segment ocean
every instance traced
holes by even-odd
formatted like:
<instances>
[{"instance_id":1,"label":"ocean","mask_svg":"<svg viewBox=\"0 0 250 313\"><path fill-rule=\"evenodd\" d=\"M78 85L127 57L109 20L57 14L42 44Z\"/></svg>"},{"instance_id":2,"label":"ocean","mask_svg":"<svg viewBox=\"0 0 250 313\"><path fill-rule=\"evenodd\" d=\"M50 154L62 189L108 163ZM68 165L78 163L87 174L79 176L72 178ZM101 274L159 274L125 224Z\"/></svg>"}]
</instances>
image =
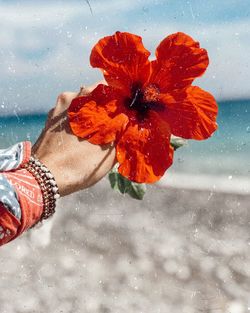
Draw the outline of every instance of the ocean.
<instances>
[{"instance_id":1,"label":"ocean","mask_svg":"<svg viewBox=\"0 0 250 313\"><path fill-rule=\"evenodd\" d=\"M239 101L229 101L219 102L218 129L212 137L204 141L196 141L190 140L186 146L179 149L175 154L174 163L161 181L161 184L171 185L177 187L194 188L207 188L220 189L228 191L237 190L241 193L250 193L250 100L243 100ZM46 113L39 115L31 115L0 117L0 148L3 148L22 140L28 140L35 142L44 125L46 118Z\"/></svg>"}]
</instances>

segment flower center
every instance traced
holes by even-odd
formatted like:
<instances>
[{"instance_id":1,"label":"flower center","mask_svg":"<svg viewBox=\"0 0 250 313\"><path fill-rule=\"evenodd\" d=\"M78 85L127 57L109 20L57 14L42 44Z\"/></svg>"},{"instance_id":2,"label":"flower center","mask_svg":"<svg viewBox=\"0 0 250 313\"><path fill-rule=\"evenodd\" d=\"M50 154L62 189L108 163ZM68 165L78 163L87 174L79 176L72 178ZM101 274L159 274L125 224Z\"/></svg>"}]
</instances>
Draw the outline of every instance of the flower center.
<instances>
[{"instance_id":1,"label":"flower center","mask_svg":"<svg viewBox=\"0 0 250 313\"><path fill-rule=\"evenodd\" d=\"M160 92L158 88L154 85L150 85L145 88L143 97L144 101L149 102L157 102L159 100L159 96Z\"/></svg>"},{"instance_id":2,"label":"flower center","mask_svg":"<svg viewBox=\"0 0 250 313\"><path fill-rule=\"evenodd\" d=\"M130 109L137 111L139 119L140 118L141 119L145 117L150 109L152 110L159 111L162 107L162 106L159 102L159 96L160 92L158 88L154 85L150 85L143 89L137 85L132 88L132 97L128 99L127 100L127 107Z\"/></svg>"}]
</instances>

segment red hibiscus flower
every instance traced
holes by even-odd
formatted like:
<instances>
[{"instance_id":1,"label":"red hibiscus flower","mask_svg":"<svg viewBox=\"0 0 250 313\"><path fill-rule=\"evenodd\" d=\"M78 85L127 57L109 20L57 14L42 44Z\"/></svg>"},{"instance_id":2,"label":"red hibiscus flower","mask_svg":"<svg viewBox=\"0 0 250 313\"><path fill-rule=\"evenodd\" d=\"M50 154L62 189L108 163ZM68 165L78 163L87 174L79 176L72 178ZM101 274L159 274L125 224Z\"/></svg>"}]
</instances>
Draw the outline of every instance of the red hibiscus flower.
<instances>
[{"instance_id":1,"label":"red hibiscus flower","mask_svg":"<svg viewBox=\"0 0 250 313\"><path fill-rule=\"evenodd\" d=\"M198 87L191 85L194 79L202 75L206 69L209 62L206 50L199 47L199 43L184 33L176 33L169 36L162 41L156 50L156 60L151 61L147 60L151 53L144 48L141 37L125 32L117 32L112 36L104 37L94 46L90 58L91 66L102 69L107 85L100 84L87 96L78 97L72 101L68 114L71 127L74 134L94 144L100 144L115 143L117 160L119 164L119 173L132 181L138 182L152 183L158 180L172 163L173 155L173 149L170 144L170 134L184 138L200 140L210 137L217 127L216 121L217 105L212 95Z\"/></svg>"}]
</instances>

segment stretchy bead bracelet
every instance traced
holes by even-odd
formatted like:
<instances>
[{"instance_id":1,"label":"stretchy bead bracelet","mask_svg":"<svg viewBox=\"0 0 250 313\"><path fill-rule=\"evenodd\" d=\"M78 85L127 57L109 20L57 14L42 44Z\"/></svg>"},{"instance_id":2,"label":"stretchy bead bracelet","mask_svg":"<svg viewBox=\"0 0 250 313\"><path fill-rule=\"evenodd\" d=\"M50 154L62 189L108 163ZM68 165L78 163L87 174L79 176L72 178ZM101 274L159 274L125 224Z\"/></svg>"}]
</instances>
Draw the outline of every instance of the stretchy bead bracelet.
<instances>
[{"instance_id":1,"label":"stretchy bead bracelet","mask_svg":"<svg viewBox=\"0 0 250 313\"><path fill-rule=\"evenodd\" d=\"M59 192L59 190L54 177L47 167L43 164L37 159L33 157L31 157L28 163L24 164L23 168L24 168L30 172L35 178L39 185L42 193L43 199L44 209L40 219L41 222L44 219L48 219L49 217L55 213L56 201L60 197Z\"/></svg>"}]
</instances>

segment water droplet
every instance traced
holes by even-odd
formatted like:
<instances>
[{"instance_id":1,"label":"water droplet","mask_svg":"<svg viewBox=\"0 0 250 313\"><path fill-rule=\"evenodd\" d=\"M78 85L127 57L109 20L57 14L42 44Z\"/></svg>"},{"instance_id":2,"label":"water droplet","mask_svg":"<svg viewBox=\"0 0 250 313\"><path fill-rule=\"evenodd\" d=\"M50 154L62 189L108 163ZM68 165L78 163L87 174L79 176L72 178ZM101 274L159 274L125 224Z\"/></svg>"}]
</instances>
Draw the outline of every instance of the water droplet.
<instances>
[{"instance_id":1,"label":"water droplet","mask_svg":"<svg viewBox=\"0 0 250 313\"><path fill-rule=\"evenodd\" d=\"M249 125L246 129L246 132L249 133L250 133L250 127Z\"/></svg>"},{"instance_id":2,"label":"water droplet","mask_svg":"<svg viewBox=\"0 0 250 313\"><path fill-rule=\"evenodd\" d=\"M184 162L184 158L178 157L177 161L178 159L178 163L183 163Z\"/></svg>"},{"instance_id":3,"label":"water droplet","mask_svg":"<svg viewBox=\"0 0 250 313\"><path fill-rule=\"evenodd\" d=\"M229 178L227 179L232 180L233 176L231 175L227 177Z\"/></svg>"},{"instance_id":4,"label":"water droplet","mask_svg":"<svg viewBox=\"0 0 250 313\"><path fill-rule=\"evenodd\" d=\"M16 71L14 67L12 66L14 65L10 65L9 67L8 65L8 69L11 73L15 73Z\"/></svg>"},{"instance_id":5,"label":"water droplet","mask_svg":"<svg viewBox=\"0 0 250 313\"><path fill-rule=\"evenodd\" d=\"M68 31L67 30L67 34L66 32L68 38L72 38L72 33Z\"/></svg>"}]
</instances>

